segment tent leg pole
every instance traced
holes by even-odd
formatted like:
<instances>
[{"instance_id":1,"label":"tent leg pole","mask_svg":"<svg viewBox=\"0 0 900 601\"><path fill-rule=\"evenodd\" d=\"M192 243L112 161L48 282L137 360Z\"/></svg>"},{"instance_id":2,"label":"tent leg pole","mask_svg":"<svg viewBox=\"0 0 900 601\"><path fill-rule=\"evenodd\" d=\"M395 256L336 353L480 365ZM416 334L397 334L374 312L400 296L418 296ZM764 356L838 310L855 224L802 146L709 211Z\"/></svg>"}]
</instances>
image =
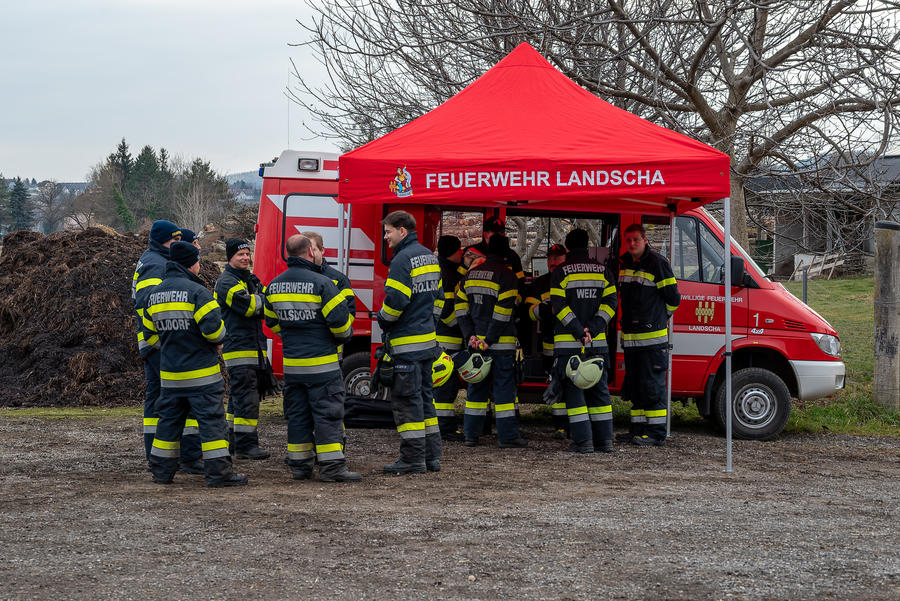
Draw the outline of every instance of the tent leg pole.
<instances>
[{"instance_id":1,"label":"tent leg pole","mask_svg":"<svg viewBox=\"0 0 900 601\"><path fill-rule=\"evenodd\" d=\"M673 345L674 333L674 320L672 315L668 320L668 339L667 343L668 349L668 358L666 392L666 439L671 437L672 390ZM673 265L674 257L675 223L675 214L673 210L670 214L669 263Z\"/></svg>"},{"instance_id":2,"label":"tent leg pole","mask_svg":"<svg viewBox=\"0 0 900 601\"><path fill-rule=\"evenodd\" d=\"M726 465L725 472L732 473L732 424L733 402L732 371L732 329L731 306L731 232L730 197L725 197L724 202L724 222L725 240L723 256L724 264L725 312L725 364L726 408L725 412L726 434Z\"/></svg>"}]
</instances>

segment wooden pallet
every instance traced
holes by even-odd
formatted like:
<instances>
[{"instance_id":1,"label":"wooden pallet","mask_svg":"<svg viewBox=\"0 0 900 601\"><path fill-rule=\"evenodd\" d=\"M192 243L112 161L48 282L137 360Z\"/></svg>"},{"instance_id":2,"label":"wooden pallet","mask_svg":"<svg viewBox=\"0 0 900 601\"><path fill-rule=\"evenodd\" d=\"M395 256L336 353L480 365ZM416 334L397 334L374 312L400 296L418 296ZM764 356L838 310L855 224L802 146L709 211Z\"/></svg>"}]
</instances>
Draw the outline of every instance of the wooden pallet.
<instances>
[{"instance_id":1,"label":"wooden pallet","mask_svg":"<svg viewBox=\"0 0 900 601\"><path fill-rule=\"evenodd\" d=\"M843 253L833 253L828 254L814 255L810 262L806 262L801 260L795 268L789 279L798 281L802 279L804 266L808 266L808 278L824 277L830 280L834 272L835 268L843 265L845 261Z\"/></svg>"}]
</instances>

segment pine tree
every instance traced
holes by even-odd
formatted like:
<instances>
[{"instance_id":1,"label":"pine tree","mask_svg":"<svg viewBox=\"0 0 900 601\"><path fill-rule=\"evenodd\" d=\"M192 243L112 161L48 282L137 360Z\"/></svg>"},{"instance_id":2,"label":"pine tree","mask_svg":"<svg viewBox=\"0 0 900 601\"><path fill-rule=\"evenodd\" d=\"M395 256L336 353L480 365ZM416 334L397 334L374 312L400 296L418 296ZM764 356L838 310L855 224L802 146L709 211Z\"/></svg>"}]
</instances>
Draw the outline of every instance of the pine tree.
<instances>
[{"instance_id":1,"label":"pine tree","mask_svg":"<svg viewBox=\"0 0 900 601\"><path fill-rule=\"evenodd\" d=\"M152 220L157 217L159 201L156 187L160 171L157 156L151 146L144 146L134 163L129 177L124 186L124 195L134 209L135 217L139 219L146 217Z\"/></svg>"},{"instance_id":2,"label":"pine tree","mask_svg":"<svg viewBox=\"0 0 900 601\"><path fill-rule=\"evenodd\" d=\"M10 230L27 230L31 229L33 225L32 208L28 191L26 185L21 178L17 177L9 198L8 204L9 208Z\"/></svg>"},{"instance_id":3,"label":"pine tree","mask_svg":"<svg viewBox=\"0 0 900 601\"><path fill-rule=\"evenodd\" d=\"M0 233L7 231L9 223L9 209L8 205L9 197L9 188L6 180L0 172Z\"/></svg>"},{"instance_id":4,"label":"pine tree","mask_svg":"<svg viewBox=\"0 0 900 601\"><path fill-rule=\"evenodd\" d=\"M113 189L114 200L115 199L116 212L121 220L123 226L126 231L133 231L136 226L136 220L131 210L126 203L121 191L117 187Z\"/></svg>"},{"instance_id":5,"label":"pine tree","mask_svg":"<svg viewBox=\"0 0 900 601\"><path fill-rule=\"evenodd\" d=\"M127 144L123 137L114 153L110 154L107 160L108 163L117 167L120 171L123 186L126 184L131 174L134 163Z\"/></svg>"}]
</instances>

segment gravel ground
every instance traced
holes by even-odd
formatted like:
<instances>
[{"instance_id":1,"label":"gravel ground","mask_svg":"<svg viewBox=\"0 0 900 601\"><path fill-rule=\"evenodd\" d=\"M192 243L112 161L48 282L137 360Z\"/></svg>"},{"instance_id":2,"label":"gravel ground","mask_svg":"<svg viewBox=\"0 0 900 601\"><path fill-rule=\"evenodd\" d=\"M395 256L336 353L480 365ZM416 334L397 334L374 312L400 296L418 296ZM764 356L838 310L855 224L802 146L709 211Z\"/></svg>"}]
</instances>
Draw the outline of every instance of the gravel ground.
<instances>
[{"instance_id":1,"label":"gravel ground","mask_svg":"<svg viewBox=\"0 0 900 601\"><path fill-rule=\"evenodd\" d=\"M724 440L702 431L677 431L664 449L617 446L614 455L573 456L541 426L524 428L533 445L528 450L499 450L491 437L477 449L446 443L442 472L418 476L385 476L379 468L393 459L399 440L392 431L356 430L348 432L348 463L365 476L358 485L292 481L282 461L285 423L276 417L262 423L263 444L276 452L265 462L238 462L238 470L250 473L250 486L238 489L206 489L201 477L179 475L172 486L153 485L142 461L139 419L127 422L107 417L69 419L4 417L0 423L0 599L487 599L900 599L900 440L826 436L786 436L772 443L734 442L734 473L724 474Z\"/></svg>"}]
</instances>

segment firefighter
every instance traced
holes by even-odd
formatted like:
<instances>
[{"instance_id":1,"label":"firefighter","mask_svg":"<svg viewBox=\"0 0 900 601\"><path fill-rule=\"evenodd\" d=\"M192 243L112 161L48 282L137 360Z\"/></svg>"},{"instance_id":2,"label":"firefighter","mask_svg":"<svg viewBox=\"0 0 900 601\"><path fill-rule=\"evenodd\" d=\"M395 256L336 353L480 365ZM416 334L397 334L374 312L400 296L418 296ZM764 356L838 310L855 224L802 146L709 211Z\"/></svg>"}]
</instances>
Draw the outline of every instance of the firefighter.
<instances>
[{"instance_id":1,"label":"firefighter","mask_svg":"<svg viewBox=\"0 0 900 601\"><path fill-rule=\"evenodd\" d=\"M463 339L455 313L455 300L456 290L465 270L462 266L463 251L458 237L446 235L438 239L437 250L443 288L444 305L436 323L436 336L438 344L444 352L452 356L463 349ZM434 404L442 440L462 441L464 437L458 429L457 418L454 404L460 388L459 377L454 372L443 385L434 389Z\"/></svg>"},{"instance_id":2,"label":"firefighter","mask_svg":"<svg viewBox=\"0 0 900 601\"><path fill-rule=\"evenodd\" d=\"M565 244L568 250L564 262L551 272L551 299L555 316L554 347L555 364L554 377L561 378L563 393L572 443L568 450L580 453L612 452L612 406L607 382L608 346L606 338L607 324L615 315L617 304L617 292L614 283L607 279L604 266L588 256L588 232L581 228L572 230L566 237ZM574 356L576 365L582 360L602 359L604 364L597 381L582 389L565 371Z\"/></svg>"},{"instance_id":3,"label":"firefighter","mask_svg":"<svg viewBox=\"0 0 900 601\"><path fill-rule=\"evenodd\" d=\"M376 319L385 334L384 342L393 364L393 384L391 388L391 403L397 429L401 436L400 457L394 462L384 467L385 472L394 474L421 473L440 470L441 438L433 401L432 366L440 354L435 331L435 318L443 309L444 304L440 266L434 254L418 242L414 217L405 211L394 211L383 218L384 239L394 252L385 286L385 299Z\"/></svg>"},{"instance_id":4,"label":"firefighter","mask_svg":"<svg viewBox=\"0 0 900 601\"><path fill-rule=\"evenodd\" d=\"M554 362L554 315L552 309L550 290L550 282L551 272L566 261L566 248L559 244L554 244L547 251L548 272L534 279L523 294L525 298L524 304L530 323L537 323L544 370L549 376ZM555 430L554 438L565 439L568 423L565 401L561 399L551 405L552 421Z\"/></svg>"},{"instance_id":5,"label":"firefighter","mask_svg":"<svg viewBox=\"0 0 900 601\"><path fill-rule=\"evenodd\" d=\"M349 312L351 316L351 321L355 320L356 312L356 298L349 278L344 274L330 265L324 255L325 249L322 236L318 232L309 231L300 233L310 239L317 248L316 253L317 260L319 260L318 266L323 274L330 278L337 287L340 295L344 298Z\"/></svg>"},{"instance_id":6,"label":"firefighter","mask_svg":"<svg viewBox=\"0 0 900 601\"><path fill-rule=\"evenodd\" d=\"M471 351L482 353L491 363L489 375L468 385L463 428L466 446L476 446L480 435L483 431L489 396L493 395L498 441L500 448L525 448L529 442L521 437L516 414L516 386L515 375L516 338L513 315L518 292L516 276L504 260L509 248L507 239L503 236L492 236L489 241L487 259L477 266L470 268L457 293L456 313L464 339Z\"/></svg>"},{"instance_id":7,"label":"firefighter","mask_svg":"<svg viewBox=\"0 0 900 601\"><path fill-rule=\"evenodd\" d=\"M198 250L202 250L199 242L199 238L193 231L186 228L181 228L181 241L190 243L195 246Z\"/></svg>"},{"instance_id":8,"label":"firefighter","mask_svg":"<svg viewBox=\"0 0 900 601\"><path fill-rule=\"evenodd\" d=\"M482 241L474 245L483 255L487 256L489 241L493 236L498 235L505 237L506 226L503 220L495 216L490 216L483 222L483 237ZM511 268L517 280L517 284L521 290L524 286L524 273L521 260L518 254L507 245L507 249L502 258L505 263Z\"/></svg>"},{"instance_id":9,"label":"firefighter","mask_svg":"<svg viewBox=\"0 0 900 601\"><path fill-rule=\"evenodd\" d=\"M295 480L312 479L314 463L318 462L319 480L323 482L353 482L361 480L361 474L348 470L343 450L343 423L345 394L337 347L352 337L352 321L344 298L330 279L322 274L317 264L318 247L308 238L299 234L290 237L286 244L288 268L267 286L264 312L266 325L283 340L284 397L285 415L288 422L288 464Z\"/></svg>"},{"instance_id":10,"label":"firefighter","mask_svg":"<svg viewBox=\"0 0 900 601\"><path fill-rule=\"evenodd\" d=\"M171 244L181 238L182 231L172 222L165 220L157 220L151 226L148 249L143 253L138 262L132 279L132 297L138 317L138 344L144 367L146 390L143 417L143 428L145 456L149 463L153 439L157 429L158 417L155 406L160 394L160 356L158 351L145 341L142 325L147 298L154 288L161 283L165 273ZM180 470L185 473L196 474L204 474L196 420L192 418L187 421L183 434L180 459Z\"/></svg>"},{"instance_id":11,"label":"firefighter","mask_svg":"<svg viewBox=\"0 0 900 601\"><path fill-rule=\"evenodd\" d=\"M214 295L222 310L227 333L224 343L223 358L229 375L230 395L226 417L229 427L230 450L239 459L263 460L269 457L269 452L260 448L258 433L259 407L267 376L266 340L262 330L262 321L265 288L256 276L250 272L251 254L249 241L239 238L229 238L226 242L226 254L227 264L216 283Z\"/></svg>"},{"instance_id":12,"label":"firefighter","mask_svg":"<svg viewBox=\"0 0 900 601\"><path fill-rule=\"evenodd\" d=\"M147 343L160 347L161 394L157 404L159 420L150 455L150 464L154 483L170 484L176 471L183 428L189 412L197 416L207 486L212 487L247 485L247 475L234 473L226 439L227 433L223 404L224 384L218 361L218 348L226 333L218 303L199 278L199 251L190 243L178 241L172 244L163 282L150 293L142 322Z\"/></svg>"},{"instance_id":13,"label":"firefighter","mask_svg":"<svg viewBox=\"0 0 900 601\"><path fill-rule=\"evenodd\" d=\"M625 390L632 403L630 432L623 438L641 446L661 446L665 444L667 413L666 388L666 374L668 366L668 319L680 304L680 297L673 271L668 261L647 245L646 232L641 224L632 224L626 228L623 235L626 251L620 258L619 286L622 302L622 341L625 363Z\"/></svg>"}]
</instances>

